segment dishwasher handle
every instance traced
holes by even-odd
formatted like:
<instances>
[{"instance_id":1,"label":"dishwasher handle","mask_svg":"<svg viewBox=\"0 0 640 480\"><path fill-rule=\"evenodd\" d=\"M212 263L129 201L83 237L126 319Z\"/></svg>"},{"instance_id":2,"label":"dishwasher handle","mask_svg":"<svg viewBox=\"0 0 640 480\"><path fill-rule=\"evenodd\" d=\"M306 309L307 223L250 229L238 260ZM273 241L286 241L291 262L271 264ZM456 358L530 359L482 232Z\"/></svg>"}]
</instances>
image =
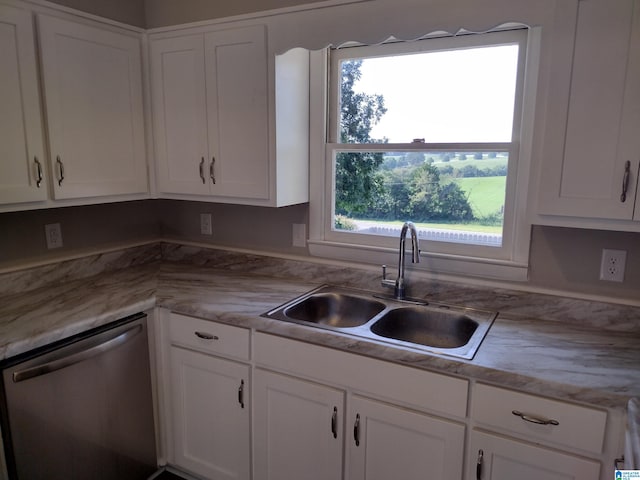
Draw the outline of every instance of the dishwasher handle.
<instances>
[{"instance_id":1,"label":"dishwasher handle","mask_svg":"<svg viewBox=\"0 0 640 480\"><path fill-rule=\"evenodd\" d=\"M67 367L103 353L125 343L140 333L144 327L139 324L129 328L123 332L99 344L66 356L61 357L50 361L21 370L13 372L12 376L14 384L37 376L44 375Z\"/></svg>"}]
</instances>

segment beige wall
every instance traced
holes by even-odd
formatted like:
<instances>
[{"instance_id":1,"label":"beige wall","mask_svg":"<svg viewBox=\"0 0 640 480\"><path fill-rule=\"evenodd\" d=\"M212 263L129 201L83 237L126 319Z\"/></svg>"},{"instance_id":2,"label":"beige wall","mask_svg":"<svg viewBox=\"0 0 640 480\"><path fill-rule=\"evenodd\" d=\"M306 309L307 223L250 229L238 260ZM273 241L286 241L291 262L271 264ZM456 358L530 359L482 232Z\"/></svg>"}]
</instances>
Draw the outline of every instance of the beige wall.
<instances>
[{"instance_id":1,"label":"beige wall","mask_svg":"<svg viewBox=\"0 0 640 480\"><path fill-rule=\"evenodd\" d=\"M145 0L50 0L53 2L68 7L135 26L144 28L146 24L145 11ZM176 3L182 3L178 0Z\"/></svg>"},{"instance_id":2,"label":"beige wall","mask_svg":"<svg viewBox=\"0 0 640 480\"><path fill-rule=\"evenodd\" d=\"M306 255L306 249L292 247L292 223L308 224L308 208L306 204L287 207L276 208L180 201L159 200L158 218L162 235L167 238L181 239L233 247ZM200 235L200 213L212 213L213 235Z\"/></svg>"},{"instance_id":3,"label":"beige wall","mask_svg":"<svg viewBox=\"0 0 640 480\"><path fill-rule=\"evenodd\" d=\"M323 0L244 0L222 1L200 0L145 0L146 20L147 28L152 28L218 18L287 7L318 2Z\"/></svg>"},{"instance_id":4,"label":"beige wall","mask_svg":"<svg viewBox=\"0 0 640 480\"><path fill-rule=\"evenodd\" d=\"M0 214L0 269L31 261L44 261L66 255L81 253L96 248L103 248L127 242L135 242L158 238L160 230L156 203L149 201L138 201L121 203L4 213ZM47 250L44 225L50 223L61 223L63 248Z\"/></svg>"},{"instance_id":5,"label":"beige wall","mask_svg":"<svg viewBox=\"0 0 640 480\"><path fill-rule=\"evenodd\" d=\"M640 296L640 233L616 232L555 227L534 226L532 232L532 241L530 255L530 284L546 288L576 292L584 294L610 296L618 298L626 298L638 300ZM627 256L624 283L600 281L599 276L602 249L627 250Z\"/></svg>"},{"instance_id":6,"label":"beige wall","mask_svg":"<svg viewBox=\"0 0 640 480\"><path fill-rule=\"evenodd\" d=\"M54 3L142 28L152 28L226 17L274 9L319 2L324 0L241 0L225 1L203 0L50 0Z\"/></svg>"},{"instance_id":7,"label":"beige wall","mask_svg":"<svg viewBox=\"0 0 640 480\"><path fill-rule=\"evenodd\" d=\"M270 252L306 255L306 249L292 247L292 223L308 223L308 205L303 205L281 208L272 208L165 200L150 200L145 201L9 213L0 214L0 269L29 261L44 260L126 242L134 242L163 237ZM640 233L631 233L535 226L532 230L532 241L530 259L530 286L585 295L602 295L620 299L637 299L640 291ZM627 250L626 278L623 283L602 282L598 279L601 253L602 248ZM46 250L44 224L61 222L64 247L58 250ZM199 213L212 213L214 235L204 236L199 233ZM422 249L429 249L426 243Z\"/></svg>"}]
</instances>

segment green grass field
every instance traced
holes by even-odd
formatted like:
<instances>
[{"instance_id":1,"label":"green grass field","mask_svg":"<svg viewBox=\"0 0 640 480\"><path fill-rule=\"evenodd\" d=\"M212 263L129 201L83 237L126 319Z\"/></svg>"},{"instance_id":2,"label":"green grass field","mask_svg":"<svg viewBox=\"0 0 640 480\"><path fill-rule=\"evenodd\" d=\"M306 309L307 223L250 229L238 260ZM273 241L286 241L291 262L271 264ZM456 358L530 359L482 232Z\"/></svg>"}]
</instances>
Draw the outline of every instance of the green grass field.
<instances>
[{"instance_id":1,"label":"green grass field","mask_svg":"<svg viewBox=\"0 0 640 480\"><path fill-rule=\"evenodd\" d=\"M486 169L504 166L508 161L507 157L498 157L496 158L485 158L481 160L469 159L465 160L453 159L448 162L444 162L436 160L433 165L438 168L442 168L449 165L455 169L461 169L468 165L473 165L480 169Z\"/></svg>"},{"instance_id":2,"label":"green grass field","mask_svg":"<svg viewBox=\"0 0 640 480\"><path fill-rule=\"evenodd\" d=\"M476 217L480 217L492 214L501 209L504 204L504 198L506 183L506 177L476 177L474 178L459 178L454 180L460 187L464 191L469 195L469 202Z\"/></svg>"}]
</instances>

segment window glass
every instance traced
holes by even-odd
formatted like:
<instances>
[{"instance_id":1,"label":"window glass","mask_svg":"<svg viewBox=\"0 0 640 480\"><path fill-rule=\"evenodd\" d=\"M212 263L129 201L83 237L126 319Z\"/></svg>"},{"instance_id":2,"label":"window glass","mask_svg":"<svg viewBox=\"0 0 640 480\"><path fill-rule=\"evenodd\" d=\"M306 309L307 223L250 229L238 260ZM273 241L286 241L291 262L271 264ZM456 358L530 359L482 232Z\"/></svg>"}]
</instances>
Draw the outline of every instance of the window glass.
<instances>
[{"instance_id":1,"label":"window glass","mask_svg":"<svg viewBox=\"0 0 640 480\"><path fill-rule=\"evenodd\" d=\"M327 159L332 165L331 230L340 234L356 234L365 236L349 241L367 243L367 238L397 236L404 221L411 220L415 223L422 238L443 242L462 243L499 248L505 246L505 228L513 221L510 180L516 167L518 155L519 122L515 121L519 110L518 93L522 91L523 36L503 34L471 35L467 38L435 39L370 47L356 47L332 52L332 76L333 98Z\"/></svg>"},{"instance_id":2,"label":"window glass","mask_svg":"<svg viewBox=\"0 0 640 480\"><path fill-rule=\"evenodd\" d=\"M382 56L371 58L346 58L340 60L340 141L344 143L366 143L370 141L384 141L392 143L408 143L419 137L428 143L491 142L511 142L518 60L518 44Z\"/></svg>"}]
</instances>

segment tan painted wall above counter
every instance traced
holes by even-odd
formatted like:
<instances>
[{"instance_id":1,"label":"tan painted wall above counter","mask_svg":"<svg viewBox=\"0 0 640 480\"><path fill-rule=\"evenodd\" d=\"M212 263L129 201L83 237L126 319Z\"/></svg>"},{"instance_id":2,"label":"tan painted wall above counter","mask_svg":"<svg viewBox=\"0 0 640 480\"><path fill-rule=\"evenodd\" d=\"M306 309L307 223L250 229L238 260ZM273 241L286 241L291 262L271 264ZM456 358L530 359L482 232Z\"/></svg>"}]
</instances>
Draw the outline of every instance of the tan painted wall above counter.
<instances>
[{"instance_id":1,"label":"tan painted wall above counter","mask_svg":"<svg viewBox=\"0 0 640 480\"><path fill-rule=\"evenodd\" d=\"M150 200L131 202L0 214L0 271L18 267L110 248L117 245L138 243L161 238L244 249L279 255L308 255L306 249L291 247L292 223L307 223L308 205L300 205L275 209L271 208L166 200ZM528 290L542 290L568 296L607 298L615 302L638 304L638 293L640 289L640 233L617 232L534 226L532 232L532 243L530 257L530 278L528 282L508 284L508 288ZM627 250L627 264L625 281L621 283L599 281L600 252L604 248ZM61 222L64 245L60 250L46 250L44 224ZM212 213L214 235L204 236L199 233L199 213Z\"/></svg>"}]
</instances>

